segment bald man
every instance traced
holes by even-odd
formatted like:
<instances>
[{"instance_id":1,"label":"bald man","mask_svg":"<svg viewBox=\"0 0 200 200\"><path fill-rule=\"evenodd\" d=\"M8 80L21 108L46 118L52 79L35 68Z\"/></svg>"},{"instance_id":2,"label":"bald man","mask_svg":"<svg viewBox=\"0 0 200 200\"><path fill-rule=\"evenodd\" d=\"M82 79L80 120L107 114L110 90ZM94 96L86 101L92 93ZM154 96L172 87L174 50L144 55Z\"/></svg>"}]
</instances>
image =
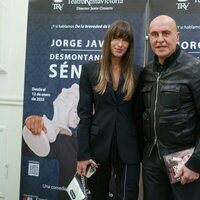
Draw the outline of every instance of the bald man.
<instances>
[{"instance_id":1,"label":"bald man","mask_svg":"<svg viewBox=\"0 0 200 200\"><path fill-rule=\"evenodd\" d=\"M141 91L143 102L143 108L142 116L144 140L143 171L144 195L145 200L200 200L200 181L199 177L200 169L200 84L200 61L182 50L180 48L178 44L179 38L179 33L177 30L176 22L170 16L162 15L153 19L149 26L149 37L152 50L155 55L154 60L147 65L144 69L142 77L143 78ZM174 178L176 183L171 183L168 175L163 156L166 155L191 148L194 147L194 151L191 156L178 170Z\"/></svg>"}]
</instances>

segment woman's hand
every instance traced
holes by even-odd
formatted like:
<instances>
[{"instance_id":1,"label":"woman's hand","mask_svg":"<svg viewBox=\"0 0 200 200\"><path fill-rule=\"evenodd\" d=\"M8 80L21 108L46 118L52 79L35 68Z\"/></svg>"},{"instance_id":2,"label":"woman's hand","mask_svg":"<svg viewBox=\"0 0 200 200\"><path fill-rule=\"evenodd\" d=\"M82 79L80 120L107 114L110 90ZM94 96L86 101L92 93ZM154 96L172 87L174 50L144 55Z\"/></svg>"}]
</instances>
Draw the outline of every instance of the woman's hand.
<instances>
[{"instance_id":1,"label":"woman's hand","mask_svg":"<svg viewBox=\"0 0 200 200\"><path fill-rule=\"evenodd\" d=\"M97 168L97 164L91 159L88 160L80 161L77 162L77 172L80 176L81 175L85 176L87 172L87 170L89 165L93 165L92 166Z\"/></svg>"}]
</instances>

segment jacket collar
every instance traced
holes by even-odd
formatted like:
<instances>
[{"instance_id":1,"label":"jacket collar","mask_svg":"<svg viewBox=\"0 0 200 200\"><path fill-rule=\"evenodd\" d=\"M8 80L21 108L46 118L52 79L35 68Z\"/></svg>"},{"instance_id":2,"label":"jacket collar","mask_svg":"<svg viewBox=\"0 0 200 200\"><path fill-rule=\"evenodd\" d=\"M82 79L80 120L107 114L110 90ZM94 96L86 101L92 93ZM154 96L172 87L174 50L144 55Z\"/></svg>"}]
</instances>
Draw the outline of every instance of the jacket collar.
<instances>
[{"instance_id":1,"label":"jacket collar","mask_svg":"<svg viewBox=\"0 0 200 200\"><path fill-rule=\"evenodd\" d=\"M158 57L156 54L154 57L154 67L155 71L156 71L160 73L161 71L165 70L174 63L180 54L181 50L182 49L178 46L180 45L177 45L176 48L175 52L169 57L167 59L166 58L164 63L162 66L158 61Z\"/></svg>"}]
</instances>

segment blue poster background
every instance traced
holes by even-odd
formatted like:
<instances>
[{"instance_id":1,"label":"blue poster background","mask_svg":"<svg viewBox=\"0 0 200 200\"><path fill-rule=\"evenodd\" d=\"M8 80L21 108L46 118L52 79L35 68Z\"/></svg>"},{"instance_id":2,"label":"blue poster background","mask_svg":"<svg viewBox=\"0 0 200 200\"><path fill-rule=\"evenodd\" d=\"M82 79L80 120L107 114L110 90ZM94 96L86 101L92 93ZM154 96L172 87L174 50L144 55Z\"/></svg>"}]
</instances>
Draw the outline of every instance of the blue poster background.
<instances>
[{"instance_id":1,"label":"blue poster background","mask_svg":"<svg viewBox=\"0 0 200 200\"><path fill-rule=\"evenodd\" d=\"M73 84L78 84L83 63L99 59L100 51L103 43L102 39L106 30L114 20L121 19L127 20L133 25L135 38L135 63L144 66L144 60L145 39L146 29L146 1L137 0L133 1L111 1L105 0L95 4L87 0L85 4L73 3L77 1L39 0L30 0L29 5L27 39L25 76L24 93L24 102L23 123L30 115L46 116L51 122L55 114L54 100L63 92L62 88L69 89ZM76 172L76 153L77 149L76 132L77 127L69 127L73 135L71 136L64 134L58 134L54 142L50 142L50 152L45 156L40 156L30 148L22 136L22 151L20 200L25 199L65 200L69 199L66 188ZM111 183L111 193L110 198L115 200L114 193L114 189ZM35 139L29 143L34 143L37 149L39 145L35 144ZM62 109L57 111L62 113Z\"/></svg>"}]
</instances>

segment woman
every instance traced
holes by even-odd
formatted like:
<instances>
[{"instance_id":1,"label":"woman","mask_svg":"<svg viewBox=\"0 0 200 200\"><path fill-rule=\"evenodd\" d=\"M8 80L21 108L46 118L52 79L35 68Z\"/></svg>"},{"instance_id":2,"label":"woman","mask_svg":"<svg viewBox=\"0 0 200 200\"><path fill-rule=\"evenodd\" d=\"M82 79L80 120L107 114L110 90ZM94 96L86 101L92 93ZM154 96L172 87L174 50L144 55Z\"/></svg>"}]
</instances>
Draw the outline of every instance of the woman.
<instances>
[{"instance_id":1,"label":"woman","mask_svg":"<svg viewBox=\"0 0 200 200\"><path fill-rule=\"evenodd\" d=\"M80 120L78 131L78 143L77 172L81 175L86 175L87 167L91 165L97 168L96 173L88 179L88 186L91 192L92 200L105 200L109 199L109 181L113 172L115 176L116 190L117 200L136 200L138 196L139 168L139 148L138 137L135 129L134 110L134 93L136 86L136 80L138 76L138 69L133 68L133 44L134 40L132 27L127 21L119 20L112 23L105 35L101 58L100 62L92 62L83 66L81 75L79 88L80 94L80 98L78 106L78 113Z\"/></svg>"}]
</instances>

